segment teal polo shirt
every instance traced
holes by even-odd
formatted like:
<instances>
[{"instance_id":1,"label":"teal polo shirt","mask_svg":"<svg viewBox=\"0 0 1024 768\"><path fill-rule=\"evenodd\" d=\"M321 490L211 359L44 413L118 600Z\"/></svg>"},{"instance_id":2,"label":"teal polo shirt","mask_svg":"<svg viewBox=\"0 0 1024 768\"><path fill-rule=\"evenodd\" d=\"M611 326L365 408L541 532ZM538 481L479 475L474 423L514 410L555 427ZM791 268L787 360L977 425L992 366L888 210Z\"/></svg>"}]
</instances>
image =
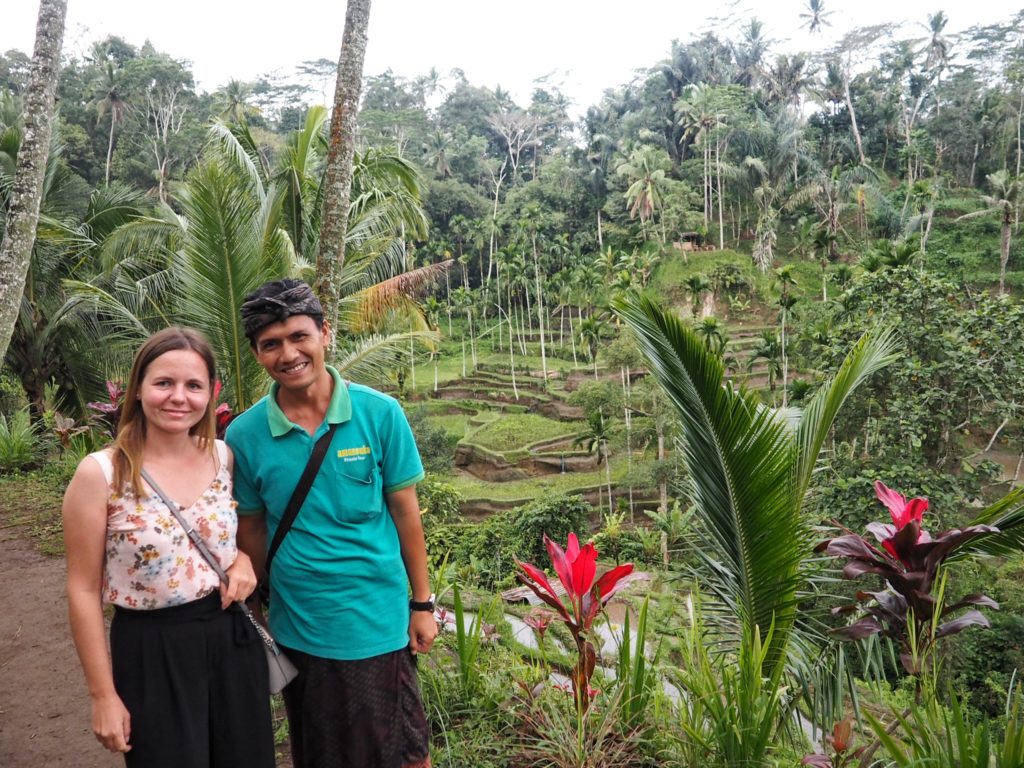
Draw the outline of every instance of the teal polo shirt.
<instances>
[{"instance_id":1,"label":"teal polo shirt","mask_svg":"<svg viewBox=\"0 0 1024 768\"><path fill-rule=\"evenodd\" d=\"M265 514L269 544L316 441L334 422L339 425L307 498L273 560L271 578L273 600L269 627L281 644L325 659L358 660L398 650L408 645L408 581L395 525L387 509L385 494L416 484L425 475L414 438L400 404L392 397L352 382L347 388L338 372L328 365L335 386L324 421L312 436L287 418L276 402L278 384L272 384L269 394L231 422L225 438L234 453L234 494L240 515Z\"/></svg>"}]
</instances>

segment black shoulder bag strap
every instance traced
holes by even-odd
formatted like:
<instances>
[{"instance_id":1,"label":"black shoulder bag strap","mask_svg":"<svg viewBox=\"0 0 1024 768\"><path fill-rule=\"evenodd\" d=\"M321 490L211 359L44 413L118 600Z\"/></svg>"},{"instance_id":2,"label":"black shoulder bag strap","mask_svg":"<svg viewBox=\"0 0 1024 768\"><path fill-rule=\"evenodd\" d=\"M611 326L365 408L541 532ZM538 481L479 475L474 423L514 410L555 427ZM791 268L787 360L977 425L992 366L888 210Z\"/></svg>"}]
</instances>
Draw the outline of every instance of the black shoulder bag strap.
<instances>
[{"instance_id":1,"label":"black shoulder bag strap","mask_svg":"<svg viewBox=\"0 0 1024 768\"><path fill-rule=\"evenodd\" d=\"M265 591L269 596L269 577L271 563L284 538L290 529L302 505L321 466L338 423L332 423L325 434L320 437L316 443L307 464L299 481L289 500L275 533L267 554L264 567Z\"/></svg>"}]
</instances>

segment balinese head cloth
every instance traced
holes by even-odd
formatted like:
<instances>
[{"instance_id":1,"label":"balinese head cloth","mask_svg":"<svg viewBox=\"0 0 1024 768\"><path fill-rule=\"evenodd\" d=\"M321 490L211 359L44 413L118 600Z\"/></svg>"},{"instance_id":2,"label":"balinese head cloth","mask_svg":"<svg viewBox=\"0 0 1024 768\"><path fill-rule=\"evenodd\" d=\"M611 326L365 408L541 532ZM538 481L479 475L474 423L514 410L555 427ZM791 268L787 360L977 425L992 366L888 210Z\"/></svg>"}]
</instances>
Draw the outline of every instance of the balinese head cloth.
<instances>
[{"instance_id":1,"label":"balinese head cloth","mask_svg":"<svg viewBox=\"0 0 1024 768\"><path fill-rule=\"evenodd\" d=\"M281 322L294 315L310 315L322 319L324 312L321 304L308 284L300 280L289 278L266 283L255 291L246 296L240 311L245 334L252 342L260 329L275 322Z\"/></svg>"}]
</instances>

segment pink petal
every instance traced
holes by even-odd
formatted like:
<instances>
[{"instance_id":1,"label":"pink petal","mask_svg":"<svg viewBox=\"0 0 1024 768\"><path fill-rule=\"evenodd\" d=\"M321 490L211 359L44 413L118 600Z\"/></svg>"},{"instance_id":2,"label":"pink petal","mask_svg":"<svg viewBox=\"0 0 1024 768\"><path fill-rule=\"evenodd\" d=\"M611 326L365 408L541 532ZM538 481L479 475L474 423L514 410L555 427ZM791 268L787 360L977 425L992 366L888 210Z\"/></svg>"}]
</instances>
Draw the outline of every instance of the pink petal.
<instances>
[{"instance_id":1,"label":"pink petal","mask_svg":"<svg viewBox=\"0 0 1024 768\"><path fill-rule=\"evenodd\" d=\"M597 553L592 543L588 543L580 550L579 555L573 565L573 579L574 593L579 596L589 593L596 574L596 565Z\"/></svg>"},{"instance_id":2,"label":"pink petal","mask_svg":"<svg viewBox=\"0 0 1024 768\"><path fill-rule=\"evenodd\" d=\"M602 603L618 589L619 583L624 577L632 573L634 567L632 563L628 563L616 567L603 574L598 581L595 588Z\"/></svg>"},{"instance_id":3,"label":"pink petal","mask_svg":"<svg viewBox=\"0 0 1024 768\"><path fill-rule=\"evenodd\" d=\"M580 549L577 537L575 533L569 533L566 551L566 557L570 563L575 562L579 555Z\"/></svg>"},{"instance_id":4,"label":"pink petal","mask_svg":"<svg viewBox=\"0 0 1024 768\"><path fill-rule=\"evenodd\" d=\"M919 497L915 497L908 502L905 512L906 522L914 521L922 523L923 513L929 508L929 502L927 498Z\"/></svg>"},{"instance_id":5,"label":"pink petal","mask_svg":"<svg viewBox=\"0 0 1024 768\"><path fill-rule=\"evenodd\" d=\"M575 603L576 594L573 590L573 583L570 563L567 559L565 553L558 544L545 535L544 542L553 566L562 584L569 595L571 600Z\"/></svg>"},{"instance_id":6,"label":"pink petal","mask_svg":"<svg viewBox=\"0 0 1024 768\"><path fill-rule=\"evenodd\" d=\"M900 529L906 522L903 518L903 514L907 504L906 498L902 495L888 488L885 484L880 481L876 481L875 484L876 495L880 502L888 508L892 517L893 521Z\"/></svg>"},{"instance_id":7,"label":"pink petal","mask_svg":"<svg viewBox=\"0 0 1024 768\"><path fill-rule=\"evenodd\" d=\"M517 564L535 585L541 588L553 598L558 599L558 596L548 580L544 572L532 564L517 561Z\"/></svg>"}]
</instances>

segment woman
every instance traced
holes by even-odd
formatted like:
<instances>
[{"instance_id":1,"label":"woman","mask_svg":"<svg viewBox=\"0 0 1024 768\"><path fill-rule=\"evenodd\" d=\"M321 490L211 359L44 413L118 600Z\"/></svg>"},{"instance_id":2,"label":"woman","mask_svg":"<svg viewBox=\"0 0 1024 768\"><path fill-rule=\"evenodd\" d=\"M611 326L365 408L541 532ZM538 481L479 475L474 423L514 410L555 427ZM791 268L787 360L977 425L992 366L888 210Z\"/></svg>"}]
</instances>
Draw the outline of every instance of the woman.
<instances>
[{"instance_id":1,"label":"woman","mask_svg":"<svg viewBox=\"0 0 1024 768\"><path fill-rule=\"evenodd\" d=\"M111 751L124 753L128 768L232 768L274 768L274 758L265 655L254 629L232 603L248 597L257 583L249 557L235 549L237 518L231 498L232 455L224 442L215 439L214 360L210 346L196 330L170 327L151 336L138 351L132 367L116 440L109 448L82 459L66 491L63 506L71 629L92 701L92 728L99 741ZM139 475L141 467L182 509L181 515L198 531L227 572L229 582L223 585L163 502ZM108 657L104 630L103 603L114 604Z\"/></svg>"}]
</instances>

